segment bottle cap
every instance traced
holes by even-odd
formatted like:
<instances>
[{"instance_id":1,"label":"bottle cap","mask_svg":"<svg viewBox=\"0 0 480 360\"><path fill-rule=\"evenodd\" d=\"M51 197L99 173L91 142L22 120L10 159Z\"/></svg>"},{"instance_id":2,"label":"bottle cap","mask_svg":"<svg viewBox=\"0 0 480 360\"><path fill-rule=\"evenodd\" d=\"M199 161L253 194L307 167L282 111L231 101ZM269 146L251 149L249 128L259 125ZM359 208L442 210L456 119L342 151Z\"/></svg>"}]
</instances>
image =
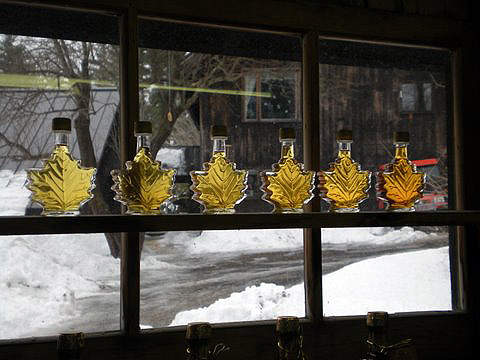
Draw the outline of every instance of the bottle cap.
<instances>
[{"instance_id":1,"label":"bottle cap","mask_svg":"<svg viewBox=\"0 0 480 360\"><path fill-rule=\"evenodd\" d=\"M69 118L61 117L57 117L52 119L52 131L59 132L57 131L64 132L71 132L71 121Z\"/></svg>"},{"instance_id":2,"label":"bottle cap","mask_svg":"<svg viewBox=\"0 0 480 360\"><path fill-rule=\"evenodd\" d=\"M296 137L295 130L294 128L280 128L279 131L279 139L280 141L285 140L295 140Z\"/></svg>"},{"instance_id":3,"label":"bottle cap","mask_svg":"<svg viewBox=\"0 0 480 360\"><path fill-rule=\"evenodd\" d=\"M212 328L211 327L210 323L206 322L196 322L194 323L190 323L187 325L186 332L186 339L189 340L194 340L207 339L211 337Z\"/></svg>"},{"instance_id":4,"label":"bottle cap","mask_svg":"<svg viewBox=\"0 0 480 360\"><path fill-rule=\"evenodd\" d=\"M409 143L409 132L403 132L398 131L394 132L394 143Z\"/></svg>"},{"instance_id":5,"label":"bottle cap","mask_svg":"<svg viewBox=\"0 0 480 360\"><path fill-rule=\"evenodd\" d=\"M57 349L64 351L81 351L84 347L84 335L81 331L77 333L61 333L58 338L57 343Z\"/></svg>"},{"instance_id":6,"label":"bottle cap","mask_svg":"<svg viewBox=\"0 0 480 360\"><path fill-rule=\"evenodd\" d=\"M139 121L134 123L134 131L135 135L142 134L152 134L152 123L147 121Z\"/></svg>"},{"instance_id":7,"label":"bottle cap","mask_svg":"<svg viewBox=\"0 0 480 360\"><path fill-rule=\"evenodd\" d=\"M338 141L351 142L353 141L352 130L344 129L342 129L338 131L336 135L336 140Z\"/></svg>"},{"instance_id":8,"label":"bottle cap","mask_svg":"<svg viewBox=\"0 0 480 360\"><path fill-rule=\"evenodd\" d=\"M298 317L290 316L281 316L283 317L278 317L276 323L276 332L279 333L298 333L300 329L300 325Z\"/></svg>"},{"instance_id":9,"label":"bottle cap","mask_svg":"<svg viewBox=\"0 0 480 360\"><path fill-rule=\"evenodd\" d=\"M220 125L215 125L211 126L211 138L222 138L226 139L228 135L227 134L227 130L226 126Z\"/></svg>"},{"instance_id":10,"label":"bottle cap","mask_svg":"<svg viewBox=\"0 0 480 360\"><path fill-rule=\"evenodd\" d=\"M367 322L367 327L386 327L387 325L388 317L388 313L386 312L368 312L367 315L367 319L366 324Z\"/></svg>"}]
</instances>

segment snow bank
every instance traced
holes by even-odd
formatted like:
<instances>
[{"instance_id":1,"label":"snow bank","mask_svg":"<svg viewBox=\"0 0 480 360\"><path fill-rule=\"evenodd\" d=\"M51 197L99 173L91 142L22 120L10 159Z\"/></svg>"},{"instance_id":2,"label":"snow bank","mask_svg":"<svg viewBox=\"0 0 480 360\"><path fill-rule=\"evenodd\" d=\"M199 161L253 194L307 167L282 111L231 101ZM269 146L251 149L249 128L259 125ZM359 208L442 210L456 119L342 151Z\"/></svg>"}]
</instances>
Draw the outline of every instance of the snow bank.
<instances>
[{"instance_id":1,"label":"snow bank","mask_svg":"<svg viewBox=\"0 0 480 360\"><path fill-rule=\"evenodd\" d=\"M106 241L102 234L70 234L64 235L4 236L0 242L0 312L0 338L9 338L19 336L26 332L33 333L37 330L73 317L80 315L76 308L76 300L83 297L109 293L105 288L118 288L119 276L119 260L113 259L110 255ZM119 296L117 291L114 296Z\"/></svg>"},{"instance_id":2,"label":"snow bank","mask_svg":"<svg viewBox=\"0 0 480 360\"><path fill-rule=\"evenodd\" d=\"M24 215L26 206L28 205L30 193L28 189L24 186L26 179L26 173L23 171L15 174L10 170L0 170L0 216L7 216Z\"/></svg>"},{"instance_id":3,"label":"snow bank","mask_svg":"<svg viewBox=\"0 0 480 360\"><path fill-rule=\"evenodd\" d=\"M438 249L418 251L384 256L355 263L323 277L324 301L324 311L326 316L357 315L365 314L369 311L386 311L390 313L416 311L451 310L451 297L448 246ZM304 316L304 285L300 284L286 289L282 286L263 283L258 286L247 287L244 291L231 294L228 298L218 300L209 306L178 313L170 325L180 325L196 321L226 322L268 319L286 315Z\"/></svg>"}]
</instances>

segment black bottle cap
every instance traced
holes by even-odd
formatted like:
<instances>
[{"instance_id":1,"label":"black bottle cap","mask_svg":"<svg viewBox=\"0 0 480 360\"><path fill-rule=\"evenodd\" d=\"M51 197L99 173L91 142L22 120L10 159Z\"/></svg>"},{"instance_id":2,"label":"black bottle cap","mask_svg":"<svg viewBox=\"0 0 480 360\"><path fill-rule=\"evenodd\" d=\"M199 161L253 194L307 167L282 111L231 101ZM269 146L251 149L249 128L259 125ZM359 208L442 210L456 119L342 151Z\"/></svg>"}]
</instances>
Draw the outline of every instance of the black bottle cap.
<instances>
[{"instance_id":1,"label":"black bottle cap","mask_svg":"<svg viewBox=\"0 0 480 360\"><path fill-rule=\"evenodd\" d=\"M57 117L52 119L52 131L57 132L71 132L71 121L69 118L61 117Z\"/></svg>"},{"instance_id":2,"label":"black bottle cap","mask_svg":"<svg viewBox=\"0 0 480 360\"><path fill-rule=\"evenodd\" d=\"M300 330L300 323L298 317L290 316L281 316L283 317L278 317L276 323L276 332L279 333L283 334L288 333L298 333Z\"/></svg>"},{"instance_id":3,"label":"black bottle cap","mask_svg":"<svg viewBox=\"0 0 480 360\"><path fill-rule=\"evenodd\" d=\"M280 128L279 131L279 139L280 141L285 140L295 140L296 136L295 129L293 128Z\"/></svg>"},{"instance_id":4,"label":"black bottle cap","mask_svg":"<svg viewBox=\"0 0 480 360\"><path fill-rule=\"evenodd\" d=\"M139 121L134 124L134 131L135 135L140 134L152 134L152 123L147 121Z\"/></svg>"},{"instance_id":5,"label":"black bottle cap","mask_svg":"<svg viewBox=\"0 0 480 360\"><path fill-rule=\"evenodd\" d=\"M353 141L352 130L346 129L342 129L338 131L336 135L336 140L339 141L351 142Z\"/></svg>"},{"instance_id":6,"label":"black bottle cap","mask_svg":"<svg viewBox=\"0 0 480 360\"><path fill-rule=\"evenodd\" d=\"M367 319L366 324L367 322L367 327L385 327L387 326L388 318L388 313L386 312L368 312L367 315Z\"/></svg>"},{"instance_id":7,"label":"black bottle cap","mask_svg":"<svg viewBox=\"0 0 480 360\"><path fill-rule=\"evenodd\" d=\"M394 143L409 143L410 139L409 138L409 132L405 132L398 131L394 132Z\"/></svg>"},{"instance_id":8,"label":"black bottle cap","mask_svg":"<svg viewBox=\"0 0 480 360\"><path fill-rule=\"evenodd\" d=\"M57 347L58 351L62 351L79 352L83 350L84 346L84 335L81 331L76 333L63 333L59 335L57 342Z\"/></svg>"},{"instance_id":9,"label":"black bottle cap","mask_svg":"<svg viewBox=\"0 0 480 360\"><path fill-rule=\"evenodd\" d=\"M210 323L206 322L197 322L193 323L189 323L187 326L186 331L186 339L189 340L195 340L208 339L211 337L212 329Z\"/></svg>"},{"instance_id":10,"label":"black bottle cap","mask_svg":"<svg viewBox=\"0 0 480 360\"><path fill-rule=\"evenodd\" d=\"M212 125L210 131L211 129L211 138L227 138L227 127L222 125Z\"/></svg>"}]
</instances>

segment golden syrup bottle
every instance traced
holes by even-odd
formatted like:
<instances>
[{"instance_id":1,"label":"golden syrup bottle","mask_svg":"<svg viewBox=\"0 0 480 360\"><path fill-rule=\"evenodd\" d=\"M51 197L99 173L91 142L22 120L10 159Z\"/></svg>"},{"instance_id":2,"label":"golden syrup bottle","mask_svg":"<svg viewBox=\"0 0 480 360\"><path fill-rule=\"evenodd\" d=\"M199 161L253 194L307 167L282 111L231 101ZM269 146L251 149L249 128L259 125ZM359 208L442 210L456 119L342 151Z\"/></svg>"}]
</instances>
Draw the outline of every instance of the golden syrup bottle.
<instances>
[{"instance_id":1,"label":"golden syrup bottle","mask_svg":"<svg viewBox=\"0 0 480 360\"><path fill-rule=\"evenodd\" d=\"M194 192L193 199L204 206L204 212L216 214L231 213L235 212L234 206L239 203L246 197L245 192L247 188L247 178L248 172L245 170L236 170L235 164L229 161L227 157L226 150L227 130L225 126L212 126L211 131L211 138L213 141L213 154L211 160L203 165L203 171L191 171L190 174L193 184L190 189Z\"/></svg>"},{"instance_id":2,"label":"golden syrup bottle","mask_svg":"<svg viewBox=\"0 0 480 360\"><path fill-rule=\"evenodd\" d=\"M338 156L335 162L330 163L330 167L328 171L322 171L318 172L320 196L326 201L330 203L330 211L337 212L358 212L360 203L368 198L368 191L370 187L371 172L360 170L360 165L355 162L351 156L352 132L349 130L340 130L337 134L336 138L338 146Z\"/></svg>"},{"instance_id":3,"label":"golden syrup bottle","mask_svg":"<svg viewBox=\"0 0 480 360\"><path fill-rule=\"evenodd\" d=\"M303 349L303 336L300 323L298 317L288 316L283 317L278 317L276 323L277 349L278 353L276 358L279 360L306 360Z\"/></svg>"},{"instance_id":4,"label":"golden syrup bottle","mask_svg":"<svg viewBox=\"0 0 480 360\"><path fill-rule=\"evenodd\" d=\"M161 164L153 159L150 152L150 139L152 131L152 126L150 122L143 121L135 123L135 135L137 138L137 153L133 161L127 161L125 170L112 170L111 174L114 184L112 188L116 193L114 199L122 203L127 206L127 214L141 215L158 214L162 212L161 207L166 201L172 197L172 190L174 185L175 173L175 169L162 169Z\"/></svg>"},{"instance_id":5,"label":"golden syrup bottle","mask_svg":"<svg viewBox=\"0 0 480 360\"><path fill-rule=\"evenodd\" d=\"M93 197L92 191L95 186L95 180L96 168L85 168L80 166L80 161L74 159L69 150L69 137L71 130L71 121L67 118L54 118L52 122L52 130L55 136L55 147L49 159L45 160L42 169L31 169L27 171L27 187L31 192L31 200L40 204L43 208L42 214L52 216L78 215L80 207Z\"/></svg>"},{"instance_id":6,"label":"golden syrup bottle","mask_svg":"<svg viewBox=\"0 0 480 360\"><path fill-rule=\"evenodd\" d=\"M281 158L278 163L272 165L272 171L261 172L262 185L261 189L265 194L261 197L274 206L273 212L282 213L299 213L303 212L303 206L309 202L313 197L314 183L314 171L304 171L304 165L298 162L294 158L295 130L292 128L281 128L279 134L279 139L281 143Z\"/></svg>"},{"instance_id":7,"label":"golden syrup bottle","mask_svg":"<svg viewBox=\"0 0 480 360\"><path fill-rule=\"evenodd\" d=\"M417 171L415 165L411 163L408 157L407 149L409 142L409 132L394 132L395 157L391 163L386 165L384 170L377 172L377 183L376 185L377 197L385 202L387 206L387 210L394 211L414 211L414 204L422 197L426 175Z\"/></svg>"}]
</instances>

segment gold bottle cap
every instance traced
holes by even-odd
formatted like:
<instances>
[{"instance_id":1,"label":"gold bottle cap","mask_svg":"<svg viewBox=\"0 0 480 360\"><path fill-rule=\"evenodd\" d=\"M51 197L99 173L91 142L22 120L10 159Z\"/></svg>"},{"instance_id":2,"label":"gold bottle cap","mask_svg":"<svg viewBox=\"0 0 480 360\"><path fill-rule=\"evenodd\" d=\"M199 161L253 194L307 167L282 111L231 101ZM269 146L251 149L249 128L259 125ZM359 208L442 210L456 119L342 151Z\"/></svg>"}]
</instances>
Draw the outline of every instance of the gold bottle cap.
<instances>
[{"instance_id":1,"label":"gold bottle cap","mask_svg":"<svg viewBox=\"0 0 480 360\"><path fill-rule=\"evenodd\" d=\"M134 124L134 131L135 135L142 134L152 134L152 123L147 121L139 121Z\"/></svg>"},{"instance_id":2,"label":"gold bottle cap","mask_svg":"<svg viewBox=\"0 0 480 360\"><path fill-rule=\"evenodd\" d=\"M296 136L295 129L293 128L280 128L279 131L279 139L280 141L285 140L295 140Z\"/></svg>"},{"instance_id":3,"label":"gold bottle cap","mask_svg":"<svg viewBox=\"0 0 480 360\"><path fill-rule=\"evenodd\" d=\"M211 138L222 138L226 139L228 137L227 132L227 127L223 125L212 125L210 130Z\"/></svg>"},{"instance_id":4,"label":"gold bottle cap","mask_svg":"<svg viewBox=\"0 0 480 360\"><path fill-rule=\"evenodd\" d=\"M276 332L279 333L295 333L299 332L300 328L300 323L298 317L290 316L281 316L283 317L278 317L276 323Z\"/></svg>"},{"instance_id":5,"label":"gold bottle cap","mask_svg":"<svg viewBox=\"0 0 480 360\"><path fill-rule=\"evenodd\" d=\"M186 339L189 340L194 340L207 339L211 337L212 329L210 323L206 322L197 322L193 323L189 323L187 326L186 333Z\"/></svg>"},{"instance_id":6,"label":"gold bottle cap","mask_svg":"<svg viewBox=\"0 0 480 360\"><path fill-rule=\"evenodd\" d=\"M338 131L336 135L336 140L338 141L351 142L353 141L352 130L344 129L342 129Z\"/></svg>"},{"instance_id":7,"label":"gold bottle cap","mask_svg":"<svg viewBox=\"0 0 480 360\"><path fill-rule=\"evenodd\" d=\"M385 327L387 326L388 318L388 313L386 312L368 312L367 315L367 319L366 324L367 322L367 327Z\"/></svg>"},{"instance_id":8,"label":"gold bottle cap","mask_svg":"<svg viewBox=\"0 0 480 360\"><path fill-rule=\"evenodd\" d=\"M61 333L58 338L57 343L57 349L64 351L78 351L83 350L85 341L84 340L84 335L81 331L77 333Z\"/></svg>"},{"instance_id":9,"label":"gold bottle cap","mask_svg":"<svg viewBox=\"0 0 480 360\"><path fill-rule=\"evenodd\" d=\"M52 119L52 131L57 132L71 132L71 121L69 118L61 117L57 117Z\"/></svg>"},{"instance_id":10,"label":"gold bottle cap","mask_svg":"<svg viewBox=\"0 0 480 360\"><path fill-rule=\"evenodd\" d=\"M394 143L409 143L409 132L403 132L398 131L394 132Z\"/></svg>"}]
</instances>

